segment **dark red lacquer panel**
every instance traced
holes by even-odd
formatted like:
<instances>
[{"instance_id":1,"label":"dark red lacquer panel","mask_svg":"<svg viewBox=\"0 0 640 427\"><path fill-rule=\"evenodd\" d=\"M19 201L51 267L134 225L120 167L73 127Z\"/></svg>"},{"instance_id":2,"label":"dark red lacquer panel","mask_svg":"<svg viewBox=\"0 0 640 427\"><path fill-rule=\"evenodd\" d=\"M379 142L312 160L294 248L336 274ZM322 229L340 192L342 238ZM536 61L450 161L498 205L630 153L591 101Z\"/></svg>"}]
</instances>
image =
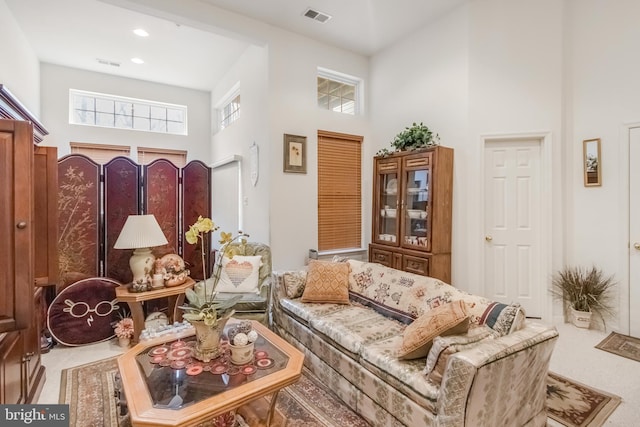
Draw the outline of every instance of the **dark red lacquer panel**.
<instances>
[{"instance_id":1,"label":"dark red lacquer panel","mask_svg":"<svg viewBox=\"0 0 640 427\"><path fill-rule=\"evenodd\" d=\"M128 283L132 281L132 275L129 265L129 260L133 250L114 249L113 247L129 215L139 214L141 179L141 167L126 157L117 157L104 165L104 204L105 226L105 276L115 279L123 283Z\"/></svg>"},{"instance_id":2,"label":"dark red lacquer panel","mask_svg":"<svg viewBox=\"0 0 640 427\"><path fill-rule=\"evenodd\" d=\"M183 216L182 229L183 235L188 230L190 225L196 222L198 216L211 217L211 169L200 161L192 161L182 169L182 180ZM202 274L201 247L199 242L197 245L192 245L183 240L183 245L182 250L184 261L190 265L191 275L195 280L202 280ZM209 267L209 251L211 247L210 240L206 249L205 266ZM211 274L207 268L207 277ZM211 233L206 236L211 240Z\"/></svg>"},{"instance_id":3,"label":"dark red lacquer panel","mask_svg":"<svg viewBox=\"0 0 640 427\"><path fill-rule=\"evenodd\" d=\"M148 165L144 166L144 185L145 213L154 215L167 239L168 244L163 247L153 248L154 254L158 257L168 253L172 253L177 254L179 246L178 238L179 196L179 168L167 159L157 159Z\"/></svg>"},{"instance_id":4,"label":"dark red lacquer panel","mask_svg":"<svg viewBox=\"0 0 640 427\"><path fill-rule=\"evenodd\" d=\"M58 227L58 242L60 285L64 286L80 278L99 275L101 254L100 235L100 165L83 155L75 154L58 159L58 208L59 212Z\"/></svg>"}]
</instances>

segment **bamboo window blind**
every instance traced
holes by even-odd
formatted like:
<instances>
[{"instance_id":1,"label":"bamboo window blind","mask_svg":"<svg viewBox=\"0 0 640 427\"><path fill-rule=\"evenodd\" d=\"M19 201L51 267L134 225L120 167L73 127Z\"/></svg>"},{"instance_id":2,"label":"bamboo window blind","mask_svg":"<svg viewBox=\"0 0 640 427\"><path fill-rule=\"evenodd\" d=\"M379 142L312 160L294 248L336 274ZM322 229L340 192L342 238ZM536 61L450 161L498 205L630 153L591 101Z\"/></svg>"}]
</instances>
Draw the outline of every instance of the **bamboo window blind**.
<instances>
[{"instance_id":1,"label":"bamboo window blind","mask_svg":"<svg viewBox=\"0 0 640 427\"><path fill-rule=\"evenodd\" d=\"M318 251L327 251L360 248L362 243L361 170L361 152L362 136L357 136L318 131Z\"/></svg>"},{"instance_id":2,"label":"bamboo window blind","mask_svg":"<svg viewBox=\"0 0 640 427\"><path fill-rule=\"evenodd\" d=\"M88 157L98 164L105 164L117 156L129 156L131 150L129 146L109 145L97 144L74 142L70 142L71 154L81 154Z\"/></svg>"}]
</instances>

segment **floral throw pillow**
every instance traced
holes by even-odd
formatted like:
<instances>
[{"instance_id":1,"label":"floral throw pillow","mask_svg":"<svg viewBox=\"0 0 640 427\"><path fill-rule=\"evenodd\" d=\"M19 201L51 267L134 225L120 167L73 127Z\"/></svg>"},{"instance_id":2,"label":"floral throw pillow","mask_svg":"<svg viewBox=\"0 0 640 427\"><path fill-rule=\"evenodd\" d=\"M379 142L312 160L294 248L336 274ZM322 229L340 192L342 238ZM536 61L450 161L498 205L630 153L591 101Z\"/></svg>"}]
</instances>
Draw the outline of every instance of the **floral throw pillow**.
<instances>
[{"instance_id":1,"label":"floral throw pillow","mask_svg":"<svg viewBox=\"0 0 640 427\"><path fill-rule=\"evenodd\" d=\"M222 268L219 282L216 289L217 292L228 293L260 293L259 284L259 271L262 261L262 256L241 256L237 255L232 258L224 257L222 261Z\"/></svg>"},{"instance_id":2,"label":"floral throw pillow","mask_svg":"<svg viewBox=\"0 0 640 427\"><path fill-rule=\"evenodd\" d=\"M307 271L294 271L290 272L283 273L283 277L285 289L288 298L294 299L302 296L305 288L307 275Z\"/></svg>"},{"instance_id":3,"label":"floral throw pillow","mask_svg":"<svg viewBox=\"0 0 640 427\"><path fill-rule=\"evenodd\" d=\"M450 300L450 294L457 291L451 286L434 278L414 274L394 269L375 263L364 262L355 260L347 260L352 269L349 278L349 289L351 300L370 307L384 316L392 318L406 324L410 323L430 309L425 304L425 300L431 296L438 295Z\"/></svg>"}]
</instances>

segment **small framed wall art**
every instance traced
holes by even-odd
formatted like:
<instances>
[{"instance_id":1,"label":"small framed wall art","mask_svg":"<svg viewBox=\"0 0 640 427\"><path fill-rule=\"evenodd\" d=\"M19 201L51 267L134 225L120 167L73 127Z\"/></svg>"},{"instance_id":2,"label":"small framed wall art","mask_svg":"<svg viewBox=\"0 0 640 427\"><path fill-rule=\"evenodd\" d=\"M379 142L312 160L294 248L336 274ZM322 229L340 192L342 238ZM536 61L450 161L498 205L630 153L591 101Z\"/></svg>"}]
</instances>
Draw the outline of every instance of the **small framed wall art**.
<instances>
[{"instance_id":1,"label":"small framed wall art","mask_svg":"<svg viewBox=\"0 0 640 427\"><path fill-rule=\"evenodd\" d=\"M601 157L601 148L600 146L601 142L599 138L595 139L583 140L583 151L584 173L584 186L602 186Z\"/></svg>"},{"instance_id":2,"label":"small framed wall art","mask_svg":"<svg viewBox=\"0 0 640 427\"><path fill-rule=\"evenodd\" d=\"M307 169L306 164L306 136L293 135L289 134L284 134L283 165L283 172L292 173L301 173L306 174Z\"/></svg>"}]
</instances>

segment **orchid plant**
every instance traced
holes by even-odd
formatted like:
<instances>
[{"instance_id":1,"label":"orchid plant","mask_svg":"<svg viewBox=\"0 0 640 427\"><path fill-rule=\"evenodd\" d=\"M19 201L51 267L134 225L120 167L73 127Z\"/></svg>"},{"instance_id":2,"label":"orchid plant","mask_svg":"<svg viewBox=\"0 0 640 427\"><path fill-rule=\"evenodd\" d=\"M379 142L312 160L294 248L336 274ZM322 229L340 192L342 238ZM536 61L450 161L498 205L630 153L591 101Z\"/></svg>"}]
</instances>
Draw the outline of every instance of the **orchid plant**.
<instances>
[{"instance_id":1,"label":"orchid plant","mask_svg":"<svg viewBox=\"0 0 640 427\"><path fill-rule=\"evenodd\" d=\"M222 246L216 254L216 260L211 280L205 280L196 284L193 289L186 289L185 294L189 304L179 307L185 311L183 318L189 321L201 321L210 326L215 326L219 320L232 316L234 312L233 307L241 297L237 296L221 301L216 301L216 288L219 282L222 270L222 260L225 255L231 255L234 251L229 245L235 241L239 241L244 245L249 235L240 231L235 237L231 233L221 232L219 242ZM199 216L198 220L193 224L185 234L186 241L191 244L201 243L201 249L203 277L206 277L205 262L205 234L216 231L220 228L209 218ZM210 287L208 282L212 282Z\"/></svg>"}]
</instances>

